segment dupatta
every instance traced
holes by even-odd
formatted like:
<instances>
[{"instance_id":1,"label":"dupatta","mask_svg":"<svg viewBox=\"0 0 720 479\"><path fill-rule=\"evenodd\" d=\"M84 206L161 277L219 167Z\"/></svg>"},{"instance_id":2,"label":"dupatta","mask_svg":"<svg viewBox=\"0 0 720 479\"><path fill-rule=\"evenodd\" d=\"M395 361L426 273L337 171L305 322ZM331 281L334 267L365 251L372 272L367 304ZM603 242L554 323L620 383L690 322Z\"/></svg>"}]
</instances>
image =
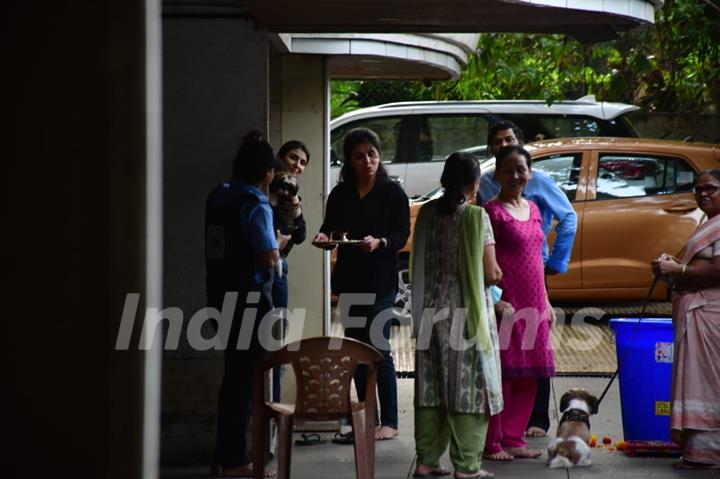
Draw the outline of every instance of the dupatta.
<instances>
[{"instance_id":1,"label":"dupatta","mask_svg":"<svg viewBox=\"0 0 720 479\"><path fill-rule=\"evenodd\" d=\"M460 223L460 230L458 267L462 291L463 305L466 311L465 315L467 335L485 354L492 350L492 344L485 299L483 260L483 209L469 204L463 211ZM431 325L432 321L422 315L426 313L424 305L426 271L425 266L426 239L428 230L431 226L429 208L436 208L435 201L431 201L422 207L416 219L413 236L413 247L410 260L410 275L412 279L412 296L411 301L413 324L413 336L418 337L422 325Z\"/></svg>"}]
</instances>

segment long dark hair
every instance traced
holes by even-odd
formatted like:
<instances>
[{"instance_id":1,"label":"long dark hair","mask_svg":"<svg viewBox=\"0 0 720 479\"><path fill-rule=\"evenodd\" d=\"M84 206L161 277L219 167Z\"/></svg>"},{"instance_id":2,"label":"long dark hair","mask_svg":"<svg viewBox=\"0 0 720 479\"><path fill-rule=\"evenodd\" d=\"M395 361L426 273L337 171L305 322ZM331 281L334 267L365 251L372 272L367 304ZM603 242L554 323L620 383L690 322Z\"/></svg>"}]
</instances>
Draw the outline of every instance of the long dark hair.
<instances>
[{"instance_id":1,"label":"long dark hair","mask_svg":"<svg viewBox=\"0 0 720 479\"><path fill-rule=\"evenodd\" d=\"M438 207L441 214L448 216L452 215L456 210L465 200L465 195L464 191L478 179L480 175L480 168L477 159L472 155L465 153L455 152L446 160L440 181L444 189L444 194L438 201Z\"/></svg>"},{"instance_id":2,"label":"long dark hair","mask_svg":"<svg viewBox=\"0 0 720 479\"><path fill-rule=\"evenodd\" d=\"M277 153L277 158L282 160L284 156L288 154L290 150L298 149L302 150L306 154L307 162L309 165L310 158L310 154L306 146L302 141L296 140L288 141L281 146Z\"/></svg>"},{"instance_id":3,"label":"long dark hair","mask_svg":"<svg viewBox=\"0 0 720 479\"><path fill-rule=\"evenodd\" d=\"M381 143L377 134L372 130L365 128L355 128L348 132L344 139L343 147L344 161L340 173L340 181L355 185L357 182L357 176L351 165L351 159L352 153L356 146L360 144L365 143L374 147L381 155ZM377 178L388 178L387 171L381 161L378 163Z\"/></svg>"}]
</instances>

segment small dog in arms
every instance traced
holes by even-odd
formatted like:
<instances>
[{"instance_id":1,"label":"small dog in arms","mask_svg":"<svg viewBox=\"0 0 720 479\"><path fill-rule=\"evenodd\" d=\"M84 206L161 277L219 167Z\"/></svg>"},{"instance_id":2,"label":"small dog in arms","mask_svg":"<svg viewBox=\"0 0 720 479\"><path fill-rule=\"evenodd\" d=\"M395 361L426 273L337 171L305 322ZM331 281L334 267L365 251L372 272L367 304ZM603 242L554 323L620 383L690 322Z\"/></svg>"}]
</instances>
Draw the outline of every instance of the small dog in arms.
<instances>
[{"instance_id":1,"label":"small dog in arms","mask_svg":"<svg viewBox=\"0 0 720 479\"><path fill-rule=\"evenodd\" d=\"M570 468L575 466L586 467L591 465L590 454L590 415L597 413L597 398L583 389L571 389L562 396L560 404L560 412L563 413L558 426L556 437L548 447L548 456L547 465L551 468Z\"/></svg>"}]
</instances>

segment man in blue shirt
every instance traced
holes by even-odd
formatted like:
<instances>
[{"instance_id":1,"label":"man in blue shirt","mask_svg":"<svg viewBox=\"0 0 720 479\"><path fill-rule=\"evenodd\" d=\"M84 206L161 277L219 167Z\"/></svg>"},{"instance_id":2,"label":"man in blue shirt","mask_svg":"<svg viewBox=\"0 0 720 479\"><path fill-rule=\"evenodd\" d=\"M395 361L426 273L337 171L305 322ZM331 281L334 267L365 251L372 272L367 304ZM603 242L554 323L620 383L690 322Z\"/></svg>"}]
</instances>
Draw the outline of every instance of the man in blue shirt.
<instances>
[{"instance_id":1,"label":"man in blue shirt","mask_svg":"<svg viewBox=\"0 0 720 479\"><path fill-rule=\"evenodd\" d=\"M274 175L274 169L284 166L275 157L269 143L247 136L239 150L233 164L232 178L213 189L206 200L206 260L208 305L221 310L226 293L237 292L238 296L225 352L224 373L218 400L217 437L214 466L222 466L222 476L251 477L253 468L246 441L251 412L252 371L264 351L257 336L258 326L265 314L273 309L271 290L274 270L280 262L278 243L273 225L273 215L266 193ZM250 338L239 336L246 308L257 309L248 320L254 321Z\"/></svg>"},{"instance_id":2,"label":"man in blue shirt","mask_svg":"<svg viewBox=\"0 0 720 479\"><path fill-rule=\"evenodd\" d=\"M534 171L522 195L536 204L542 216L542 229L546 239L543 248L543 259L546 275L553 275L567 272L568 265L576 231L577 216L566 195L547 174L539 171ZM549 428L549 379L541 378L538 382L538 386L534 409L527 428L526 434L530 436L544 436ZM513 122L503 120L490 125L487 141L488 146L494 157L502 147L509 145L523 145L523 133ZM482 176L477 196L477 204L484 204L496 196L501 187L495 180L495 171L493 170ZM558 221L555 228L556 236L552 251L548 252L547 237L552 227L553 220Z\"/></svg>"}]
</instances>

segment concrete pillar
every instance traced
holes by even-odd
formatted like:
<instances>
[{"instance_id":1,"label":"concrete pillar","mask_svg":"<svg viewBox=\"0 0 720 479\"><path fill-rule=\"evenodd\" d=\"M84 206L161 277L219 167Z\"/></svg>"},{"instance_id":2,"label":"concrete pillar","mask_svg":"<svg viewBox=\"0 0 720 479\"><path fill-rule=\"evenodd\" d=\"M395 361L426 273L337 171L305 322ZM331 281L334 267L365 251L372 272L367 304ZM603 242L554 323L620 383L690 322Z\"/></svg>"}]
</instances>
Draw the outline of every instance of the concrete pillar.
<instances>
[{"instance_id":1,"label":"concrete pillar","mask_svg":"<svg viewBox=\"0 0 720 479\"><path fill-rule=\"evenodd\" d=\"M311 160L300 180L303 212L307 225L308 237L305 243L295 247L289 256L289 309L302 308L306 310L304 326L300 332L298 324L291 321L288 340L324 335L327 331L325 318L329 318L329 284L326 283L324 253L310 244L312 237L318 232L324 216L324 207L328 191L327 182L329 167L327 157L329 112L328 103L328 74L325 56L316 55L283 55L282 62L282 142L297 139L305 143L311 153Z\"/></svg>"},{"instance_id":2,"label":"concrete pillar","mask_svg":"<svg viewBox=\"0 0 720 479\"><path fill-rule=\"evenodd\" d=\"M103 478L157 478L157 434L160 416L148 404L157 403L159 356L139 350L135 333L126 350L115 350L126 293L140 293L139 320L146 306L160 307L160 145L159 90L160 23L157 2L137 0L79 1L39 5L21 2L11 4L5 18L11 19L8 76L13 131L3 179L7 196L4 234L12 238L8 250L10 291L5 291L5 337L10 348L9 379L2 384L11 402L5 414L10 448L3 463L3 477L48 477L69 475Z\"/></svg>"},{"instance_id":3,"label":"concrete pillar","mask_svg":"<svg viewBox=\"0 0 720 479\"><path fill-rule=\"evenodd\" d=\"M165 205L164 278L163 292L166 306L178 307L183 311L185 327L193 314L205 305L204 226L205 199L210 190L221 181L230 178L232 160L243 135L252 128L268 133L268 44L266 32L248 19L236 16L224 17L215 14L184 10L181 14L166 13L163 19L163 37L164 201ZM217 394L222 373L222 351L191 351L183 334L178 351L165 351L163 361L163 399L162 460L164 464L209 463L215 440L215 421Z\"/></svg>"}]
</instances>

